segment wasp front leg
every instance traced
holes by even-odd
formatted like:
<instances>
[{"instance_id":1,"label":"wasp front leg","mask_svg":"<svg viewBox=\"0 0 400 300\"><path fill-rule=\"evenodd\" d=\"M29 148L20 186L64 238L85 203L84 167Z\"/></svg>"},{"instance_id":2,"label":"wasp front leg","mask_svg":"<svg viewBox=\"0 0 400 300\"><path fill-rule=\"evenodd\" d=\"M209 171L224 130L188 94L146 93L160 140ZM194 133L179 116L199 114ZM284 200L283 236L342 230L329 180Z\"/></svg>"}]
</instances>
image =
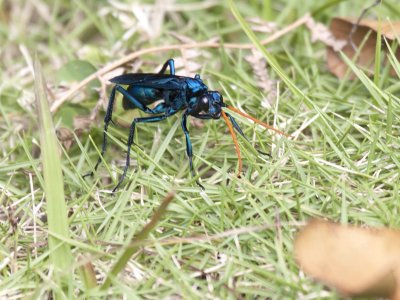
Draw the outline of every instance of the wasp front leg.
<instances>
[{"instance_id":1,"label":"wasp front leg","mask_svg":"<svg viewBox=\"0 0 400 300\"><path fill-rule=\"evenodd\" d=\"M190 114L186 110L182 117L182 121L181 124L183 131L185 135L186 141L186 151L189 159L190 171L193 178L197 177L196 176L196 175L193 164L193 157L192 144L190 140L190 137L189 132L187 128L187 116ZM204 190L204 186L200 184L198 180L196 180L196 184L203 190Z\"/></svg>"}]
</instances>

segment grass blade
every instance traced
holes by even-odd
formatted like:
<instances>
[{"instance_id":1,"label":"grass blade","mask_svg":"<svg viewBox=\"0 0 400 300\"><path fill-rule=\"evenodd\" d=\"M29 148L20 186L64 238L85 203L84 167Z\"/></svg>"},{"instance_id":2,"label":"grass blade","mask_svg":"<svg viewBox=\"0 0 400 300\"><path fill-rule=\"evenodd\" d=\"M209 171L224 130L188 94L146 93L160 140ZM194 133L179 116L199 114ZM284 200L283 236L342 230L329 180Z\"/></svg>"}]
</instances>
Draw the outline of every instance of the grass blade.
<instances>
[{"instance_id":1,"label":"grass blade","mask_svg":"<svg viewBox=\"0 0 400 300\"><path fill-rule=\"evenodd\" d=\"M169 192L161 204L153 215L149 223L147 223L143 229L134 237L130 245L128 245L121 255L108 275L101 288L103 290L107 289L110 286L112 278L115 278L118 274L125 266L131 257L137 250L141 243L149 234L154 228L162 216L165 212L168 206L174 198L174 192Z\"/></svg>"},{"instance_id":2,"label":"grass blade","mask_svg":"<svg viewBox=\"0 0 400 300\"><path fill-rule=\"evenodd\" d=\"M47 205L47 215L49 232L54 233L62 237L69 238L69 234L67 216L67 209L64 194L63 177L61 167L60 155L55 130L50 112L40 63L36 56L34 65L35 79L35 91L37 112L39 123L40 141L42 160L44 184L44 188ZM48 238L49 242L50 256L55 272L61 272L60 280L66 280L70 274L66 270L70 269L72 261L72 257L69 245L50 234ZM62 285L64 283L58 282Z\"/></svg>"}]
</instances>

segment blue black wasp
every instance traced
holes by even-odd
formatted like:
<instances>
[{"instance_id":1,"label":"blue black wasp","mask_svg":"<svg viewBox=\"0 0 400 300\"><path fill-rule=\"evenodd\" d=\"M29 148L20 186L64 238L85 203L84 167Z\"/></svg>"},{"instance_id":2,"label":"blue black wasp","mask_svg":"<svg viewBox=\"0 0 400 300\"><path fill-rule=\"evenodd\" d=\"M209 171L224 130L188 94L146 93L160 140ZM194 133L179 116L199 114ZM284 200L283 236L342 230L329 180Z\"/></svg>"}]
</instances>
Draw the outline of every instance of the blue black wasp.
<instances>
[{"instance_id":1,"label":"blue black wasp","mask_svg":"<svg viewBox=\"0 0 400 300\"><path fill-rule=\"evenodd\" d=\"M106 150L107 144L107 133L110 122L112 122L112 115L116 92L123 94L123 107L125 110L138 109L152 116L147 117L135 118L131 123L127 145L127 150L126 161L123 173L113 191L114 192L118 189L126 176L127 171L130 164L130 150L134 140L135 128L137 123L149 123L161 121L183 110L181 125L183 131L186 139L186 150L189 161L191 176L196 177L196 175L193 164L193 154L192 145L187 127L187 120L189 116L201 119L218 119L222 116L226 123L232 136L238 157L239 167L239 177L242 169L242 164L239 147L234 129L242 136L246 139L245 135L234 118L228 113L221 108L226 108L250 119L259 124L280 134L286 135L286 134L235 108L224 103L222 95L217 91L209 91L208 88L197 73L194 78L175 75L174 59L168 59L158 73L138 73L124 74L113 78L109 81L115 84L111 92L104 120L103 141L101 152L93 171L83 176L92 176L98 167ZM163 100L153 108L147 107L159 100ZM205 188L196 179L196 183L203 189ZM169 74L166 73L169 66ZM121 85L128 86L125 88Z\"/></svg>"}]
</instances>

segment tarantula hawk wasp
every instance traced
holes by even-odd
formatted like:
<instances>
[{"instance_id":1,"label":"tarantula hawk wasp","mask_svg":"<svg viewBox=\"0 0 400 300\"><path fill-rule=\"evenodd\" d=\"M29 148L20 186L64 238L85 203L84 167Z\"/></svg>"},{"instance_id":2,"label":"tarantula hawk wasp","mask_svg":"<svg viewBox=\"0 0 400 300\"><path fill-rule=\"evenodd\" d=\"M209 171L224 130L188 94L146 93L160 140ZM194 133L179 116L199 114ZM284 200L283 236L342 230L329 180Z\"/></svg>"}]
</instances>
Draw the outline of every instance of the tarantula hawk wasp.
<instances>
[{"instance_id":1,"label":"tarantula hawk wasp","mask_svg":"<svg viewBox=\"0 0 400 300\"><path fill-rule=\"evenodd\" d=\"M231 106L224 103L222 95L217 91L209 91L207 86L203 82L198 74L193 78L184 76L175 75L174 59L169 59L163 66L159 73L144 73L124 74L113 78L109 81L115 84L111 92L107 109L104 121L103 142L101 150L101 155L98 159L93 171L83 176L92 176L98 167L106 150L107 144L107 132L109 124L112 120L112 114L116 93L117 91L123 95L123 107L125 110L134 109L138 109L152 116L147 117L135 118L131 123L127 146L127 151L126 162L123 173L113 191L114 193L124 180L130 163L130 150L133 143L136 123L148 123L161 121L183 110L181 125L186 139L186 150L189 160L190 170L193 177L196 176L193 164L193 154L192 145L187 127L187 118L190 116L201 119L218 119L222 116L228 127L234 143L239 165L238 170L239 176L242 169L242 163L240 151L238 143L234 129L242 136L247 139L235 119L228 113L223 110L223 107L243 116L266 128L274 131L282 135L289 136L283 132ZM153 108L147 107L160 99L164 100ZM197 181L196 182L204 191L204 187ZM166 73L168 66L170 73ZM128 88L121 87L123 84Z\"/></svg>"}]
</instances>

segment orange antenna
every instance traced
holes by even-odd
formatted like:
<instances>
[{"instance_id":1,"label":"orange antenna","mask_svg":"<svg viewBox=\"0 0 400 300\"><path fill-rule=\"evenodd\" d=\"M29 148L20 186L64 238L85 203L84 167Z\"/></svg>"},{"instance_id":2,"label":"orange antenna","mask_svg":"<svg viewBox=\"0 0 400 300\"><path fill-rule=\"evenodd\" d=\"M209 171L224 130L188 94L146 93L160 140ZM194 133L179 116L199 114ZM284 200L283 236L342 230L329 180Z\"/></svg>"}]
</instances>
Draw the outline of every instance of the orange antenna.
<instances>
[{"instance_id":1,"label":"orange antenna","mask_svg":"<svg viewBox=\"0 0 400 300\"><path fill-rule=\"evenodd\" d=\"M249 119L262 126L266 128L274 131L278 133L287 137L291 137L291 136L269 125L247 114L242 112L234 107L227 105L226 107L231 110Z\"/></svg>"},{"instance_id":2,"label":"orange antenna","mask_svg":"<svg viewBox=\"0 0 400 300\"><path fill-rule=\"evenodd\" d=\"M236 135L233 128L231 123L229 121L224 111L221 111L222 116L224 119L228 127L233 140L235 146L235 150L237 154L238 158L238 162L239 166L238 171L238 176L239 178L242 170L242 162L240 150L239 145L237 140Z\"/></svg>"}]
</instances>

